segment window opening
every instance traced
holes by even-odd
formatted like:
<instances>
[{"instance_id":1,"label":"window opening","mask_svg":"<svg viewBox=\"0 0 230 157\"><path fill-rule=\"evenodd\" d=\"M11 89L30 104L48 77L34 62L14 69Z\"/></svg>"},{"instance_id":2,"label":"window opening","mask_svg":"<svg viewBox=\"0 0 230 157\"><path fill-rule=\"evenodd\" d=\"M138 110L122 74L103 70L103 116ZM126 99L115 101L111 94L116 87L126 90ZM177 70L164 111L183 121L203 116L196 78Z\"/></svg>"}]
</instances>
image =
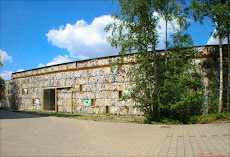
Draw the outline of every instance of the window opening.
<instances>
[{"instance_id":1,"label":"window opening","mask_svg":"<svg viewBox=\"0 0 230 157\"><path fill-rule=\"evenodd\" d=\"M118 90L118 100L122 100L123 94L123 90Z\"/></svg>"},{"instance_id":2,"label":"window opening","mask_svg":"<svg viewBox=\"0 0 230 157\"><path fill-rule=\"evenodd\" d=\"M95 99L93 98L91 98L90 105L91 107L95 107Z\"/></svg>"},{"instance_id":3,"label":"window opening","mask_svg":"<svg viewBox=\"0 0 230 157\"><path fill-rule=\"evenodd\" d=\"M81 83L79 86L79 92L82 93L83 91L83 85Z\"/></svg>"},{"instance_id":4,"label":"window opening","mask_svg":"<svg viewBox=\"0 0 230 157\"><path fill-rule=\"evenodd\" d=\"M105 115L109 115L110 114L109 105L106 105L105 108Z\"/></svg>"}]
</instances>

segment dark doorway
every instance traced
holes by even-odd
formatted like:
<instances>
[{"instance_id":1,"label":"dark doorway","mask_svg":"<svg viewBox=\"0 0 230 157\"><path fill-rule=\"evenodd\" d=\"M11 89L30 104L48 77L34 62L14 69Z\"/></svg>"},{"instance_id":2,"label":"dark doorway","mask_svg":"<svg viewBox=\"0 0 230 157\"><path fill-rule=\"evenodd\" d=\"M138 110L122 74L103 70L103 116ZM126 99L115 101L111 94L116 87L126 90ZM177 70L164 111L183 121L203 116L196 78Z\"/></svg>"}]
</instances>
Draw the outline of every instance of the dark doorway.
<instances>
[{"instance_id":1,"label":"dark doorway","mask_svg":"<svg viewBox=\"0 0 230 157\"><path fill-rule=\"evenodd\" d=\"M55 111L55 89L43 89L43 110L48 110Z\"/></svg>"}]
</instances>

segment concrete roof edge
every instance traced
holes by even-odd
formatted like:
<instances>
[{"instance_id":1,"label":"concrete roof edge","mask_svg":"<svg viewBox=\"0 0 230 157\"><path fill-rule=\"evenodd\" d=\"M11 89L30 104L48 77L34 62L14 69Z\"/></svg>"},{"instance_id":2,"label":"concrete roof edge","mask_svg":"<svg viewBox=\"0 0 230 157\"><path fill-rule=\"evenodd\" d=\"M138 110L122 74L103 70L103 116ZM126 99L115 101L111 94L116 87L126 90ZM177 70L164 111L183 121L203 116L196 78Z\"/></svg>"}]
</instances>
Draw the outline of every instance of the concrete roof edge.
<instances>
[{"instance_id":1,"label":"concrete roof edge","mask_svg":"<svg viewBox=\"0 0 230 157\"><path fill-rule=\"evenodd\" d=\"M99 59L110 58L120 56L118 55L113 55L109 56L102 57L87 59L78 61L74 61L63 63L53 65L37 68L31 69L23 71L17 72L12 73L12 74L21 73L34 70L46 68L50 67L55 66L63 65L72 63L81 62L92 60ZM220 46L218 45L200 45L198 46L194 46L192 47L197 47L212 46ZM156 50L159 51L163 51L166 49L158 49L160 50ZM131 53L125 55L135 54L138 52L134 52L136 53ZM225 45L229 45L227 44L222 44Z\"/></svg>"}]
</instances>

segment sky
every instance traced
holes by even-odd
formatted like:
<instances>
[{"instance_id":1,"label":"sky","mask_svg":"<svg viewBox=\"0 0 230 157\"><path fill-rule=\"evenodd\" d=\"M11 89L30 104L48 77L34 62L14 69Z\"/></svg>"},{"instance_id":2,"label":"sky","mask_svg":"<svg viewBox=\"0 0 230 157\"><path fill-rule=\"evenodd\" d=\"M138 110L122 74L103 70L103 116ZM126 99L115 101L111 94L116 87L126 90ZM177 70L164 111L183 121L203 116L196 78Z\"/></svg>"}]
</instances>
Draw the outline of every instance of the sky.
<instances>
[{"instance_id":1,"label":"sky","mask_svg":"<svg viewBox=\"0 0 230 157\"><path fill-rule=\"evenodd\" d=\"M118 54L119 50L110 46L106 39L109 34L104 32L104 27L108 24L116 21L109 15L119 9L116 5L116 1L113 5L111 1L97 0L80 0L72 1L52 0L48 1L44 0L23 1L5 0L0 0L0 15L1 19L0 36L0 44L1 60L4 65L0 72L2 77L6 80L11 79L11 74L14 72L23 71L56 64L87 59L114 55ZM214 30L211 23L208 19L204 19L204 24L194 23L190 18L191 26L188 30L192 37L195 46L210 44L218 44L217 40L211 37L211 34ZM159 35L159 40L158 49L164 49L164 30L158 29ZM159 19L159 24L163 29L165 24L163 19Z\"/></svg>"}]
</instances>

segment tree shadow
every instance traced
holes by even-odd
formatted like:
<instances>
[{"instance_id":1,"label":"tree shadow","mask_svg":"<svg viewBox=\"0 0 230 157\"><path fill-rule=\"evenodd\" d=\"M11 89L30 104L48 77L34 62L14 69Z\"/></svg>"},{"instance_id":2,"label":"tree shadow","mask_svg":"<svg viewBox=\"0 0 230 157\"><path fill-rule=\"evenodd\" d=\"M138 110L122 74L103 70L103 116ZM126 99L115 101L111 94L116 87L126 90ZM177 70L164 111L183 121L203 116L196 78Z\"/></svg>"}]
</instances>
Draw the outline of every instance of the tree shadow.
<instances>
[{"instance_id":1,"label":"tree shadow","mask_svg":"<svg viewBox=\"0 0 230 157\"><path fill-rule=\"evenodd\" d=\"M11 82L10 84L11 86L9 98L9 104L11 105L8 107L14 111L16 111L20 108L19 107L21 100L19 96L19 89L18 85L14 82Z\"/></svg>"},{"instance_id":2,"label":"tree shadow","mask_svg":"<svg viewBox=\"0 0 230 157\"><path fill-rule=\"evenodd\" d=\"M50 117L47 115L41 115L29 113L21 112L20 111L14 112L4 110L0 110L0 119L18 119L31 118L35 118Z\"/></svg>"},{"instance_id":3,"label":"tree shadow","mask_svg":"<svg viewBox=\"0 0 230 157\"><path fill-rule=\"evenodd\" d=\"M220 77L219 70L220 72L219 63L220 63L219 56L219 50L217 46L216 48L210 49L209 54L210 57L204 59L201 65L201 67L205 72L205 76L208 80L208 88L207 86L208 95L209 113L216 113L218 109L219 95L219 75ZM227 45L223 45L223 53L224 57L223 64L223 78L224 76L223 83L223 88L224 86L223 93L223 108L225 111L227 104L227 94L228 74L227 55Z\"/></svg>"}]
</instances>

